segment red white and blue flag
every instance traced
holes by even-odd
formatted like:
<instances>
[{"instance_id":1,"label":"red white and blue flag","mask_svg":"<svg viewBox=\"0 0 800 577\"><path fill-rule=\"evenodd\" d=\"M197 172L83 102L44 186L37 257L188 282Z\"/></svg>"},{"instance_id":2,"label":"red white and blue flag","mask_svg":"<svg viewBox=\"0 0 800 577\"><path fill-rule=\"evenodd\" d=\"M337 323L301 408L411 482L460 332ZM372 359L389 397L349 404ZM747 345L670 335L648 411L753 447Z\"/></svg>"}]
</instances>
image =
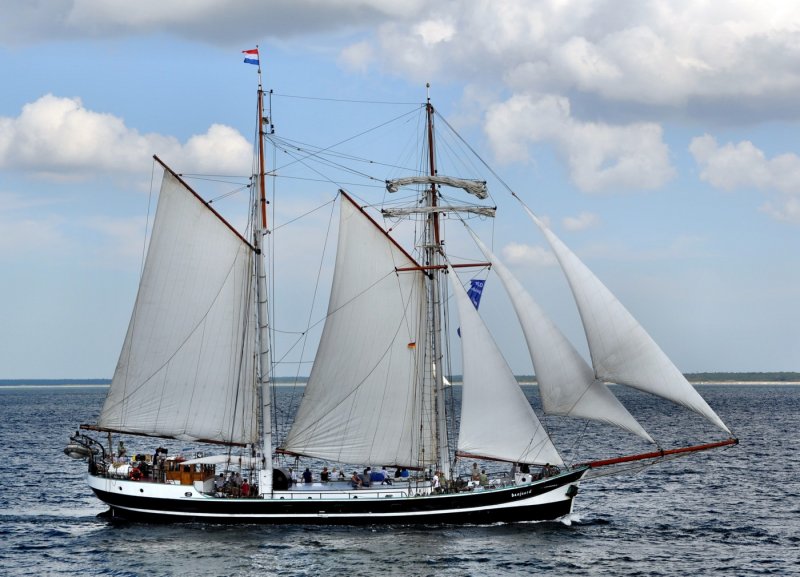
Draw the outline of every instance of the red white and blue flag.
<instances>
[{"instance_id":1,"label":"red white and blue flag","mask_svg":"<svg viewBox=\"0 0 800 577\"><path fill-rule=\"evenodd\" d=\"M259 65L259 53L257 48L243 51L242 52L244 55L244 63L252 64L255 65Z\"/></svg>"}]
</instances>

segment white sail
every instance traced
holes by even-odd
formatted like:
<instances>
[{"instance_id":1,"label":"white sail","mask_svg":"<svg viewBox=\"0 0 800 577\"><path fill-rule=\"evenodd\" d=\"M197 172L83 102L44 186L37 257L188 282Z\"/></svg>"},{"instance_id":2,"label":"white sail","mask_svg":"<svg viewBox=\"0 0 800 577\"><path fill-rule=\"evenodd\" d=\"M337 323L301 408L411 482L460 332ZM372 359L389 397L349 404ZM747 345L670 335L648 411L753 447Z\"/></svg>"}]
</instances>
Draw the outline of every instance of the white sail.
<instances>
[{"instance_id":1,"label":"white sail","mask_svg":"<svg viewBox=\"0 0 800 577\"><path fill-rule=\"evenodd\" d=\"M171 172L165 170L150 244L135 306L109 393L97 426L117 431L190 440L205 440L232 443L252 443L257 441L256 398L254 386L254 319L252 271L253 250Z\"/></svg>"},{"instance_id":2,"label":"white sail","mask_svg":"<svg viewBox=\"0 0 800 577\"><path fill-rule=\"evenodd\" d=\"M347 463L392 464L417 467L434 463L436 458L430 399L421 390L426 361L424 276L420 270L397 272L396 268L417 267L416 263L369 217L346 195L342 193L340 227L334 277L323 334L298 413L283 448L289 452Z\"/></svg>"},{"instance_id":3,"label":"white sail","mask_svg":"<svg viewBox=\"0 0 800 577\"><path fill-rule=\"evenodd\" d=\"M548 240L567 278L577 304L587 338L595 374L599 379L627 385L665 398L696 412L724 431L731 433L727 427L643 328L608 289L562 241L527 208L523 207Z\"/></svg>"},{"instance_id":4,"label":"white sail","mask_svg":"<svg viewBox=\"0 0 800 577\"><path fill-rule=\"evenodd\" d=\"M650 442L654 442L651 437L619 401L605 384L596 379L591 368L552 321L502 262L470 231L474 239L505 287L522 327L536 375L544 412L548 414L593 419L617 426L637 435Z\"/></svg>"},{"instance_id":5,"label":"white sail","mask_svg":"<svg viewBox=\"0 0 800 577\"><path fill-rule=\"evenodd\" d=\"M483 200L488 197L486 181L470 180L439 175L418 175L416 176L395 179L386 181L386 187L389 192L397 192L402 186L406 186L410 184L437 184L460 188L473 195Z\"/></svg>"},{"instance_id":6,"label":"white sail","mask_svg":"<svg viewBox=\"0 0 800 577\"><path fill-rule=\"evenodd\" d=\"M455 300L457 304L461 329L462 365L463 372L462 403L458 444L458 453L520 463L561 464L562 460L544 428L536 416L517 381L452 268L448 267Z\"/></svg>"}]
</instances>

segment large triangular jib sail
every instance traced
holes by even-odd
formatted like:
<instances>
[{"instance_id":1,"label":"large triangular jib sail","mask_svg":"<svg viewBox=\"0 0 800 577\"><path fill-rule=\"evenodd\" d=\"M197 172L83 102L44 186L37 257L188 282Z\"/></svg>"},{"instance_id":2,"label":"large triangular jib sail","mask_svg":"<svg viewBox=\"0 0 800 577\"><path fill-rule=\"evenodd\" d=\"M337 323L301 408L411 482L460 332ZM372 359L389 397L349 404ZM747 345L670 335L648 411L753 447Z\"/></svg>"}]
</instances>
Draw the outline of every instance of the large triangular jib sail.
<instances>
[{"instance_id":1,"label":"large triangular jib sail","mask_svg":"<svg viewBox=\"0 0 800 577\"><path fill-rule=\"evenodd\" d=\"M254 379L254 335L255 317L252 271L254 253L252 247L169 170L165 170L151 237L135 306L109 392L98 422L99 428L127 433L235 444L256 443L258 430Z\"/></svg>"},{"instance_id":2,"label":"large triangular jib sail","mask_svg":"<svg viewBox=\"0 0 800 577\"><path fill-rule=\"evenodd\" d=\"M476 243L485 256L492 264L492 270L497 274L506 290L522 327L534 368L544 413L597 420L625 429L650 442L654 442L650 436L604 384L596 379L591 368L542 309L503 263L470 231Z\"/></svg>"},{"instance_id":3,"label":"large triangular jib sail","mask_svg":"<svg viewBox=\"0 0 800 577\"><path fill-rule=\"evenodd\" d=\"M643 328L608 289L564 243L539 219L523 204L525 210L547 238L566 276L577 305L585 331L596 377L604 381L624 384L667 399L693 410L724 431L731 433L727 427Z\"/></svg>"},{"instance_id":4,"label":"large triangular jib sail","mask_svg":"<svg viewBox=\"0 0 800 577\"><path fill-rule=\"evenodd\" d=\"M511 370L458 279L452 267L448 267L453 292L457 305L461 329L462 365L463 377L461 415L457 450L460 454L477 456L511 462L547 464L561 464L562 460L544 428L536 416Z\"/></svg>"},{"instance_id":5,"label":"large triangular jib sail","mask_svg":"<svg viewBox=\"0 0 800 577\"><path fill-rule=\"evenodd\" d=\"M423 392L427 344L425 335L426 303L423 274L418 264L387 235L351 198L342 192L338 245L327 317L314 363L297 416L283 447L285 451L339 462L396 465L419 467L434 464L436 459L431 397Z\"/></svg>"}]
</instances>

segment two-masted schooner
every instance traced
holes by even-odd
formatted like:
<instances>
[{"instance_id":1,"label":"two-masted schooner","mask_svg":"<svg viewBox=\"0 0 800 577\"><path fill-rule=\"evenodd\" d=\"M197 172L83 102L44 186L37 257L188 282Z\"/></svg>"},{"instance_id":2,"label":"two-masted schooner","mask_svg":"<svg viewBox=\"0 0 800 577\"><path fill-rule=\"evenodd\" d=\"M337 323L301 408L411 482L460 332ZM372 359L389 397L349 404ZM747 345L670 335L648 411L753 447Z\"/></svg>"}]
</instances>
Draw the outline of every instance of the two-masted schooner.
<instances>
[{"instance_id":1,"label":"two-masted schooner","mask_svg":"<svg viewBox=\"0 0 800 577\"><path fill-rule=\"evenodd\" d=\"M403 191L413 197L407 207L391 206L378 213L340 189L338 243L328 307L316 356L291 428L279 436L273 420L272 334L268 303L271 298L265 256L269 234L265 188L264 146L273 140L265 118L259 68L257 157L248 234L238 232L178 175L158 158L164 177L135 305L110 389L96 424L81 425L65 452L88 460L88 485L116 518L152 521L349 524L378 523L485 523L556 519L571 512L581 479L600 466L635 460L648 460L733 444L734 439L577 464L565 463L455 272L470 265L493 270L507 291L528 343L544 413L600 421L620 427L650 443L654 441L605 383L625 384L668 399L701 415L729 435L730 431L631 315L577 257L523 204L533 223L544 233L566 276L580 312L591 353L591 365L585 361L502 262L475 236L481 258L473 264L449 259L442 236L442 214L494 217L484 181L441 175L437 163L434 109L429 98L420 108L424 118L423 163L417 173L386 181L387 191ZM161 447L142 456L114 446L112 435L176 440L218 449L177 455ZM456 427L447 401L448 338L462 350L460 404ZM348 474L306 483L292 477L306 459L334 465ZM419 223L413 246L405 250L379 220L409 218ZM443 308L454 300L458 313L458 337L451 336ZM469 468L479 461L506 465L476 476ZM461 194L459 203L451 202L443 189Z\"/></svg>"}]
</instances>

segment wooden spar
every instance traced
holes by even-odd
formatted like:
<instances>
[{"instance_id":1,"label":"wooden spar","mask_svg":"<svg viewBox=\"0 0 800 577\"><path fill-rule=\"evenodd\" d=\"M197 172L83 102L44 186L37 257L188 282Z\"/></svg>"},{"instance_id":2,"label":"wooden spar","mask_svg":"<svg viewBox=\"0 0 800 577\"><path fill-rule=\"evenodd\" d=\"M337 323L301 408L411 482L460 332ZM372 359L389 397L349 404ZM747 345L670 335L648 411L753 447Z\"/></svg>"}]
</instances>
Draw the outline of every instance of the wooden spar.
<instances>
[{"instance_id":1,"label":"wooden spar","mask_svg":"<svg viewBox=\"0 0 800 577\"><path fill-rule=\"evenodd\" d=\"M577 464L576 467L585 466L592 468L596 468L640 460L661 458L670 455L674 455L708 450L725 446L736 445L739 441L735 438L731 438L724 441L660 451L620 457L602 460L598 460Z\"/></svg>"},{"instance_id":2,"label":"wooden spar","mask_svg":"<svg viewBox=\"0 0 800 577\"><path fill-rule=\"evenodd\" d=\"M261 427L261 450L265 457L264 466L258 473L260 494L264 495L273 493L272 456L273 447L271 410L272 406L271 355L270 325L269 320L266 271L264 269L264 254L260 253L255 260L256 313L258 361L256 379L260 394L260 414L257 414ZM256 220L253 224L254 243L259 249L264 246L267 229L267 219L264 152L265 134L264 127L265 121L263 109L263 93L260 60L259 55L258 76L257 120L258 124L258 174L260 215L261 219L260 223ZM254 214L254 220L259 217Z\"/></svg>"},{"instance_id":3,"label":"wooden spar","mask_svg":"<svg viewBox=\"0 0 800 577\"><path fill-rule=\"evenodd\" d=\"M429 170L430 176L436 176L435 157L435 150L433 126L433 116L434 110L428 95L426 106L427 130L429 161ZM433 224L434 240L438 250L440 246L439 216L438 211L431 214ZM430 191L430 199L429 206L436 208L437 204L436 185L432 183Z\"/></svg>"},{"instance_id":4,"label":"wooden spar","mask_svg":"<svg viewBox=\"0 0 800 577\"><path fill-rule=\"evenodd\" d=\"M519 463L521 462L508 459L501 459L494 457L459 451L456 451L455 456L459 458L486 461L514 463ZM535 465L534 463L526 463L528 464Z\"/></svg>"},{"instance_id":5,"label":"wooden spar","mask_svg":"<svg viewBox=\"0 0 800 577\"><path fill-rule=\"evenodd\" d=\"M81 424L79 427L80 430L89 430L110 433L117 433L132 436L138 436L155 438L180 440L173 436L158 435L132 431L121 429L110 428L87 424ZM228 446L244 447L248 446L244 443L239 443L208 439L194 439L195 442Z\"/></svg>"},{"instance_id":6,"label":"wooden spar","mask_svg":"<svg viewBox=\"0 0 800 577\"><path fill-rule=\"evenodd\" d=\"M439 467L445 479L450 478L451 472L450 454L444 396L444 374L442 369L441 332L442 317L439 290L439 273L435 272L428 276L429 299L428 308L429 320L432 324L429 344L433 363L435 427L437 444L436 450ZM439 213L436 209L438 203L436 183L431 182L427 207L434 209L428 216L425 239L426 246L426 266L437 265L443 244L441 239ZM434 109L430 99L430 83L426 84L427 94L426 110L429 163L429 176L437 176L433 120Z\"/></svg>"},{"instance_id":7,"label":"wooden spar","mask_svg":"<svg viewBox=\"0 0 800 577\"><path fill-rule=\"evenodd\" d=\"M398 272L433 270L446 269L448 265L431 265L421 266L423 265L415 267L397 267L394 269ZM491 263L485 262L479 262L473 263L450 264L451 268L480 268L491 267Z\"/></svg>"},{"instance_id":8,"label":"wooden spar","mask_svg":"<svg viewBox=\"0 0 800 577\"><path fill-rule=\"evenodd\" d=\"M355 207L386 237L388 241L407 257L409 261L417 265L414 267L408 267L407 270L423 270L423 267L417 263L416 259L412 256L392 237L388 234L385 229L368 214L358 203L342 189L339 189L339 194L348 201ZM399 271L400 269L395 269Z\"/></svg>"},{"instance_id":9,"label":"wooden spar","mask_svg":"<svg viewBox=\"0 0 800 577\"><path fill-rule=\"evenodd\" d=\"M258 124L259 144L258 148L259 160L258 166L259 174L259 185L262 228L265 232L267 228L266 193L265 189L264 149L264 138L263 99L263 91L261 85L259 75L258 104ZM260 63L259 65L259 74L260 72Z\"/></svg>"},{"instance_id":10,"label":"wooden spar","mask_svg":"<svg viewBox=\"0 0 800 577\"><path fill-rule=\"evenodd\" d=\"M207 202L196 192L176 173L157 156L155 155L152 157L167 171L175 178L196 198L222 222L229 229L243 242L254 251L256 252L259 250L255 247L246 239L222 216Z\"/></svg>"}]
</instances>

